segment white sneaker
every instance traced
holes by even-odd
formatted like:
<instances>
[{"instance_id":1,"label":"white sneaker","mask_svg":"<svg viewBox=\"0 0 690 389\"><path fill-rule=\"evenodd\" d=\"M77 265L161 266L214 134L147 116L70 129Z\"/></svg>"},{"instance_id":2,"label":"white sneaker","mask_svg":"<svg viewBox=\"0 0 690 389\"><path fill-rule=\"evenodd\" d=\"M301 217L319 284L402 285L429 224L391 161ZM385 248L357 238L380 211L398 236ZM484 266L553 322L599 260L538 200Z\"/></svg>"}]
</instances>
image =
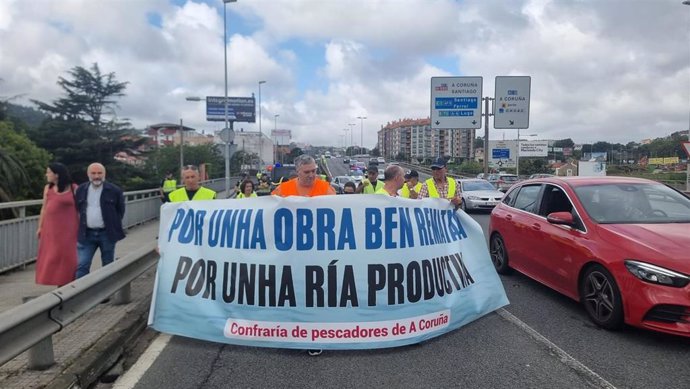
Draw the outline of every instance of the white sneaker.
<instances>
[{"instance_id":1,"label":"white sneaker","mask_svg":"<svg viewBox=\"0 0 690 389\"><path fill-rule=\"evenodd\" d=\"M309 356L317 356L322 354L322 350L320 349L313 349L311 350L307 350Z\"/></svg>"}]
</instances>

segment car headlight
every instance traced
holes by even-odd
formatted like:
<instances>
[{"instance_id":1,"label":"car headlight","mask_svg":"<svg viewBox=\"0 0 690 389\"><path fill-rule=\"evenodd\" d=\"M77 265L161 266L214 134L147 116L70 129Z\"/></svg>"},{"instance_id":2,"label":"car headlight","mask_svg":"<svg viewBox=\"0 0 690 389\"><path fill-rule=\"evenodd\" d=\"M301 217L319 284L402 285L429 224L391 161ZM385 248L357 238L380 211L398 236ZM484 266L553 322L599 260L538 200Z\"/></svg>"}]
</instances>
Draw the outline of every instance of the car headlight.
<instances>
[{"instance_id":1,"label":"car headlight","mask_svg":"<svg viewBox=\"0 0 690 389\"><path fill-rule=\"evenodd\" d=\"M466 199L473 200L479 200L480 198L481 197L470 195L466 197L468 198Z\"/></svg>"},{"instance_id":2,"label":"car headlight","mask_svg":"<svg viewBox=\"0 0 690 389\"><path fill-rule=\"evenodd\" d=\"M633 275L642 280L647 282L652 283L675 287L684 287L690 283L690 277L658 266L647 263L634 260L625 260L624 263L626 267Z\"/></svg>"}]
</instances>

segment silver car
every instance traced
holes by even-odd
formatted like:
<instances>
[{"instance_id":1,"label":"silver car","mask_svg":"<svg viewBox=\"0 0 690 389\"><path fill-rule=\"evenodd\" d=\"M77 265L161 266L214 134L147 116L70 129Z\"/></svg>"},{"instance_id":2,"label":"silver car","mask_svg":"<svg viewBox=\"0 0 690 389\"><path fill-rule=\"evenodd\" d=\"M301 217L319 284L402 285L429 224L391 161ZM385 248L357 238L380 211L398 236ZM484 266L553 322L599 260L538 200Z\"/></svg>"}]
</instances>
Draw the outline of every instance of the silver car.
<instances>
[{"instance_id":1,"label":"silver car","mask_svg":"<svg viewBox=\"0 0 690 389\"><path fill-rule=\"evenodd\" d=\"M487 181L482 179L461 179L457 181L462 192L463 201L461 206L464 211L485 209L490 210L492 209L503 199L504 193L495 189L493 185Z\"/></svg>"}]
</instances>

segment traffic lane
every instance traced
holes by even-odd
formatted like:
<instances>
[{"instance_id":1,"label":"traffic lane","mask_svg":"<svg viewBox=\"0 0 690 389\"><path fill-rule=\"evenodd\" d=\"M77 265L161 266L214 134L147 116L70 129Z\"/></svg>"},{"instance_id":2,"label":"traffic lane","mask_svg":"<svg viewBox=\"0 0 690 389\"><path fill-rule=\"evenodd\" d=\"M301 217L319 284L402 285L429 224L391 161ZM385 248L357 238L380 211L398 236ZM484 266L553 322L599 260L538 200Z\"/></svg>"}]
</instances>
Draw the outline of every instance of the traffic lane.
<instances>
[{"instance_id":1,"label":"traffic lane","mask_svg":"<svg viewBox=\"0 0 690 389\"><path fill-rule=\"evenodd\" d=\"M684 338L628 327L620 331L608 331L596 326L591 322L580 304L515 271L508 275L500 275L510 303L505 309L537 331L578 360L601 375L608 381L619 387L649 387L686 388L690 386L690 372L687 368L687 363L690 359L690 339ZM490 217L490 213L472 213L471 215L483 228L488 246L488 226Z\"/></svg>"},{"instance_id":2,"label":"traffic lane","mask_svg":"<svg viewBox=\"0 0 690 389\"><path fill-rule=\"evenodd\" d=\"M312 357L302 350L261 348L224 345L174 336L135 388L201 387L206 388L251 387L388 387L480 387L503 388L527 387L560 388L588 388L594 386L591 380L567 366L543 345L534 341L530 336L513 324L493 313L450 333L417 345L387 349L351 351L325 351L319 357Z\"/></svg>"}]
</instances>

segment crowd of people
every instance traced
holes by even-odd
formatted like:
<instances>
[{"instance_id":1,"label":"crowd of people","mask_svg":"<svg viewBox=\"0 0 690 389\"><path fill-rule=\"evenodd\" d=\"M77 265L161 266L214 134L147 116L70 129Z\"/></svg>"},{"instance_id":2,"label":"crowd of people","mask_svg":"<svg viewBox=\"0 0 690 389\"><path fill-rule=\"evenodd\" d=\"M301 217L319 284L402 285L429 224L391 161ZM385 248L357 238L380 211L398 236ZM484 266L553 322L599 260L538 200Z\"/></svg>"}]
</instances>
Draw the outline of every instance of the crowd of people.
<instances>
[{"instance_id":1,"label":"crowd of people","mask_svg":"<svg viewBox=\"0 0 690 389\"><path fill-rule=\"evenodd\" d=\"M67 167L59 163L51 163L46 170L46 184L43 194L43 202L36 235L39 240L35 279L37 284L61 286L89 274L95 252L100 249L102 267L114 262L116 243L125 237L122 222L125 212L125 201L123 192L117 185L106 181L106 168L100 163L91 163L87 169L88 182L76 186L72 181ZM399 165L389 165L384 171L384 180L378 180L378 166L370 166L367 170L367 177L357 185L353 182L344 183L342 194L374 194L415 199L431 197L448 199L457 209L462 201L455 180L446 178L446 165L444 159L437 159L431 166L433 176L423 182L419 182L419 172L412 170L406 173ZM258 174L256 183L245 174L237 184L234 197L240 199L258 197L257 191L281 197L296 196L310 197L337 194L329 179L317 173L319 169L314 158L308 155L301 155L295 159L296 174L291 179L273 184L273 191L267 174ZM182 185L179 189L171 171L167 174L160 187L161 201L166 202L212 200L217 198L216 192L201 185L198 166L188 165L181 170Z\"/></svg>"}]
</instances>

